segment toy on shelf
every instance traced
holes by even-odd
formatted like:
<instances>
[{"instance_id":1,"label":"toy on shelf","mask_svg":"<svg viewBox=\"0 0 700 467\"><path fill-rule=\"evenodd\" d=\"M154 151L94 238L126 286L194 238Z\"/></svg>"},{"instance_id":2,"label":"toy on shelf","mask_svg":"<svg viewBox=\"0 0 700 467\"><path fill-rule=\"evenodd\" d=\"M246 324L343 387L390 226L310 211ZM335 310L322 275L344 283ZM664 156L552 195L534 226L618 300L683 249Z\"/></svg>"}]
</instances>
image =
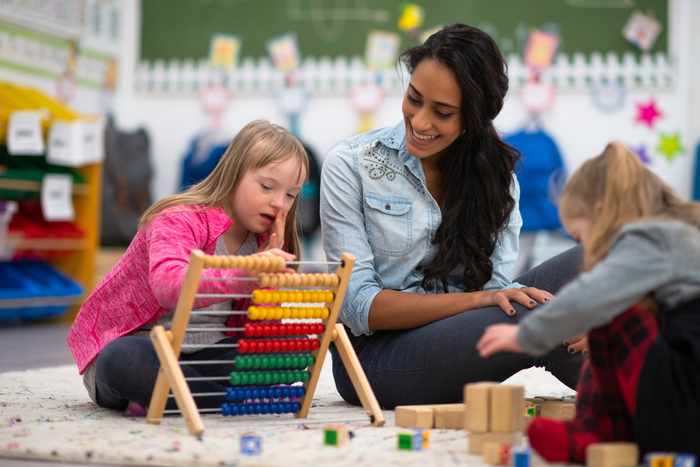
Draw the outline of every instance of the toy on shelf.
<instances>
[{"instance_id":1,"label":"toy on shelf","mask_svg":"<svg viewBox=\"0 0 700 467\"><path fill-rule=\"evenodd\" d=\"M248 321L243 328L231 328L226 331L241 332L245 335L234 344L219 344L237 348L237 355L231 365L233 370L228 379L232 387L222 394L228 400L218 409L201 409L229 415L292 413L300 419L307 416L329 345L333 342L352 381L359 398L373 425L384 425L384 417L343 326L337 322L355 260L352 255L343 254L333 274L284 273L290 266L310 263L305 261L289 262L274 256L227 256L207 255L196 249L191 255L190 262L173 317L171 330L167 331L161 326L155 326L150 334L161 364L147 415L148 422L158 424L163 414L170 389L192 435L201 436L204 428L194 397L199 395L191 393L178 360L191 313L208 314L213 312L192 310L195 298L212 298L212 294L198 293L202 270L206 268L227 268L248 270L250 276L233 278L261 287L248 294L227 294L216 298L249 299L253 302L246 310L221 311L216 314L247 315ZM287 321L305 319L304 323Z\"/></svg>"}]
</instances>

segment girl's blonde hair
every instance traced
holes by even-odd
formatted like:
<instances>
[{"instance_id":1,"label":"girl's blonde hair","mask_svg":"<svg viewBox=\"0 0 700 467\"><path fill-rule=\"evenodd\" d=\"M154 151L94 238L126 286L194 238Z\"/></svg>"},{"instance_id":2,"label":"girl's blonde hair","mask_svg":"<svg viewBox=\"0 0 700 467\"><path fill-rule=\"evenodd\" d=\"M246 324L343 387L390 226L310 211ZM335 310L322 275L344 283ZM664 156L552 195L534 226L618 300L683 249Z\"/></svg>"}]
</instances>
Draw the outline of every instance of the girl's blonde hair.
<instances>
[{"instance_id":1,"label":"girl's blonde hair","mask_svg":"<svg viewBox=\"0 0 700 467\"><path fill-rule=\"evenodd\" d=\"M230 217L234 217L231 211L231 196L245 173L252 168L257 169L272 163L277 163L293 158L300 162L299 178L305 177L308 172L309 163L307 153L303 145L288 131L282 127L264 120L255 120L244 126L234 138L212 172L203 180L183 192L166 197L158 201L145 211L139 222L139 229L147 224L158 214L168 208L180 205L197 205L222 208ZM293 204L287 216L285 230L284 246L289 252L299 256L300 248L296 217L298 202L298 197Z\"/></svg>"},{"instance_id":2,"label":"girl's blonde hair","mask_svg":"<svg viewBox=\"0 0 700 467\"><path fill-rule=\"evenodd\" d=\"M574 174L565 187L560 202L560 213L562 217L587 219L591 221L590 241L584 253L584 269L589 270L606 256L618 231L627 223L647 218L664 218L681 220L700 229L700 204L685 202L676 195L670 187L640 162L639 158L620 142L613 142L607 145L602 154L585 162Z\"/></svg>"}]
</instances>

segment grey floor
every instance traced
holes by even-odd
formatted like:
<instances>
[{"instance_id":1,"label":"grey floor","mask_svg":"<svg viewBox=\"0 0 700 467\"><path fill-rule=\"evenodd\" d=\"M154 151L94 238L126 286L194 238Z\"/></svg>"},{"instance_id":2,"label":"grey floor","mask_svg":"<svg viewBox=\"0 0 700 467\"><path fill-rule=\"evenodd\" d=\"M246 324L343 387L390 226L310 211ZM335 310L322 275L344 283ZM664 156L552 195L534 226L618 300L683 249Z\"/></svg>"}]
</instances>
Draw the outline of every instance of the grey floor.
<instances>
[{"instance_id":1,"label":"grey floor","mask_svg":"<svg viewBox=\"0 0 700 467\"><path fill-rule=\"evenodd\" d=\"M72 358L65 342L69 326L68 324L31 323L27 324L6 325L0 324L0 373L11 371L25 370L44 367L72 364ZM30 461L0 458L0 467L84 467L86 464L69 464L54 462Z\"/></svg>"}]
</instances>

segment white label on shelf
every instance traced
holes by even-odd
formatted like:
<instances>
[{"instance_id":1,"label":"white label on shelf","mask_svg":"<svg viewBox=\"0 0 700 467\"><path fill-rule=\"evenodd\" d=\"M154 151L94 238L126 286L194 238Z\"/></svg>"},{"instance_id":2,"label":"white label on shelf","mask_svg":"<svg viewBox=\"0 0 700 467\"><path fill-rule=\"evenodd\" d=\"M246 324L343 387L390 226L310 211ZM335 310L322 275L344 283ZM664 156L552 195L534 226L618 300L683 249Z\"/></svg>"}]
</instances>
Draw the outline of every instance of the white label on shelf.
<instances>
[{"instance_id":1,"label":"white label on shelf","mask_svg":"<svg viewBox=\"0 0 700 467\"><path fill-rule=\"evenodd\" d=\"M41 121L45 114L39 111L16 111L11 113L7 130L8 152L13 155L42 155L45 149L41 126Z\"/></svg>"},{"instance_id":2,"label":"white label on shelf","mask_svg":"<svg viewBox=\"0 0 700 467\"><path fill-rule=\"evenodd\" d=\"M75 219L75 213L71 196L72 192L72 176L65 174L48 174L44 176L41 191L41 203L43 216L48 221L71 221Z\"/></svg>"},{"instance_id":3,"label":"white label on shelf","mask_svg":"<svg viewBox=\"0 0 700 467\"><path fill-rule=\"evenodd\" d=\"M72 167L77 167L83 165L86 159L85 154L84 128L82 122L54 121L50 128L48 142L47 161L54 164Z\"/></svg>"},{"instance_id":4,"label":"white label on shelf","mask_svg":"<svg viewBox=\"0 0 700 467\"><path fill-rule=\"evenodd\" d=\"M104 156L104 122L101 120L98 121L90 122L83 122L83 143L85 155L84 163L98 163L102 161Z\"/></svg>"}]
</instances>

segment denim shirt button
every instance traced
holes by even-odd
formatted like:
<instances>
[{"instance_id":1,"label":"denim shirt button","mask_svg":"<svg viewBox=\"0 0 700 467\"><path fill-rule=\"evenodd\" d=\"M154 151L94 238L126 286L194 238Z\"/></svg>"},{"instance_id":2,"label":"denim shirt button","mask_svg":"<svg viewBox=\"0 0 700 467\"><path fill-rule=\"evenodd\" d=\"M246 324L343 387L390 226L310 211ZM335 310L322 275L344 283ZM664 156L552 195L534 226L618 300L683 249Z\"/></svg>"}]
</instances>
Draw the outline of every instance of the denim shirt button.
<instances>
[{"instance_id":1,"label":"denim shirt button","mask_svg":"<svg viewBox=\"0 0 700 467\"><path fill-rule=\"evenodd\" d=\"M391 206L390 204L386 204L385 207L386 210L391 210Z\"/></svg>"}]
</instances>

